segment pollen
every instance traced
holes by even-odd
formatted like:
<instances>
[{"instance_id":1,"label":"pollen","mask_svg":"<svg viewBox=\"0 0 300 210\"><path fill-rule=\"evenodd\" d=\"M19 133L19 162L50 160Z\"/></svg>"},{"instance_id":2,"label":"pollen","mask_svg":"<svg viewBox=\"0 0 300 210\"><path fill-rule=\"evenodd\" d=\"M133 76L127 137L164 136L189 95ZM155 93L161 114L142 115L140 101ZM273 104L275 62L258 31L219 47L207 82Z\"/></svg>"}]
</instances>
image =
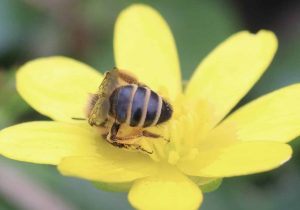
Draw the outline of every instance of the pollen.
<instances>
[{"instance_id":1,"label":"pollen","mask_svg":"<svg viewBox=\"0 0 300 210\"><path fill-rule=\"evenodd\" d=\"M192 108L185 103L184 96L179 95L176 100L172 103L174 111L173 117L169 121L162 125L152 128L154 130L165 138L169 140L169 142L161 141L147 141L148 145L151 144L153 152L150 156L153 160L167 162L172 165L176 165L180 159L186 159L191 160L195 158L199 152L197 148L199 143L199 139L205 139L208 129L209 120L208 116L204 112L201 117L191 109ZM205 107L200 103L196 105L199 107Z\"/></svg>"}]
</instances>

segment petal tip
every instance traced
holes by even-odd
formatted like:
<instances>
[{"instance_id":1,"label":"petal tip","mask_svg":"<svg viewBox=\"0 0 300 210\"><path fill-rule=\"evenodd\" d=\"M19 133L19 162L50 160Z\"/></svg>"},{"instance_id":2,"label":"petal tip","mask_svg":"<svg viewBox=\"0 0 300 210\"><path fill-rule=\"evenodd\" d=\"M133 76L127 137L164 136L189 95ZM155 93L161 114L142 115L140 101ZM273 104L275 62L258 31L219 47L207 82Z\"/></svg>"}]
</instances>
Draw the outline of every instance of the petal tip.
<instances>
[{"instance_id":1,"label":"petal tip","mask_svg":"<svg viewBox=\"0 0 300 210\"><path fill-rule=\"evenodd\" d=\"M293 154L293 150L291 146L287 144L285 144L286 148L286 159L282 161L281 165L285 164L285 163L291 159Z\"/></svg>"},{"instance_id":2,"label":"petal tip","mask_svg":"<svg viewBox=\"0 0 300 210\"><path fill-rule=\"evenodd\" d=\"M262 39L262 40L271 42L276 45L278 44L278 40L276 34L273 32L269 30L262 29L260 30L256 33L252 33L252 32L246 30L242 31L239 32L234 35L241 36L246 36L250 37L248 36L255 38L255 37L258 38Z\"/></svg>"},{"instance_id":3,"label":"petal tip","mask_svg":"<svg viewBox=\"0 0 300 210\"><path fill-rule=\"evenodd\" d=\"M65 166L67 165L66 160L68 158L62 158L58 164L57 166L57 170L64 176L70 176L73 174L69 173L69 172L67 167Z\"/></svg>"},{"instance_id":4,"label":"petal tip","mask_svg":"<svg viewBox=\"0 0 300 210\"><path fill-rule=\"evenodd\" d=\"M150 6L145 4L139 3L135 4L133 4L127 7L120 12L118 16L115 24L116 26L128 18L128 17L137 16L141 16L150 15L154 18L157 17L162 18L160 14L157 10ZM116 29L118 27L115 27L115 28Z\"/></svg>"},{"instance_id":5,"label":"petal tip","mask_svg":"<svg viewBox=\"0 0 300 210\"><path fill-rule=\"evenodd\" d=\"M271 31L262 29L263 30L258 31L258 33L256 35L261 38L261 39L267 43L268 42L270 46L274 46L274 50L276 50L278 47L278 41L277 37L275 33Z\"/></svg>"},{"instance_id":6,"label":"petal tip","mask_svg":"<svg viewBox=\"0 0 300 210\"><path fill-rule=\"evenodd\" d=\"M128 195L128 199L130 203L134 208L139 209L170 209L174 210L187 209L197 209L201 206L203 199L203 195L201 189L188 179L182 176L179 180L171 176L167 179L160 177L149 177L137 180L133 184L132 188L130 190Z\"/></svg>"}]
</instances>

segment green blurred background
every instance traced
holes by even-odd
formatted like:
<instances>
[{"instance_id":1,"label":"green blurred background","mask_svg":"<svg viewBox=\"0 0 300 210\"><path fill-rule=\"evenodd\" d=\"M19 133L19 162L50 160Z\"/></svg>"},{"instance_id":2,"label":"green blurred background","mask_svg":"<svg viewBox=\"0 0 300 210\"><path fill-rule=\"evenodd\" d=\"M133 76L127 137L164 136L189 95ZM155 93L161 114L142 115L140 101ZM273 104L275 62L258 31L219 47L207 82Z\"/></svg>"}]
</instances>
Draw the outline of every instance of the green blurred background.
<instances>
[{"instance_id":1,"label":"green blurred background","mask_svg":"<svg viewBox=\"0 0 300 210\"><path fill-rule=\"evenodd\" d=\"M280 46L274 61L268 71L249 94L243 99L239 106L248 101L270 91L286 85L300 81L300 2L296 0L288 0L284 1L276 0L217 0L213 1L205 0L188 0L184 1L172 0L159 1L99 0L0 0L0 129L16 123L45 118L33 110L17 95L14 84L14 74L18 66L29 60L37 57L58 54L73 57L89 64L103 72L114 67L112 46L113 26L116 16L124 7L137 2L144 2L158 9L170 25L177 43L184 79L188 79L200 60L219 43L230 35L238 31L247 29L253 32L263 28L272 30L278 35ZM46 210L53 209L57 210L82 209L92 210L99 209L130 209L125 193L113 193L96 190L91 184L85 181L59 175L54 167L17 162L0 157L0 209L32 210L39 209ZM263 174L227 179L223 183L219 190L205 195L204 203L201 209L208 210L250 210L254 209L267 210L279 210L283 209L296 210L300 209L300 141L295 140L292 144L294 151L294 158L279 169Z\"/></svg>"}]
</instances>

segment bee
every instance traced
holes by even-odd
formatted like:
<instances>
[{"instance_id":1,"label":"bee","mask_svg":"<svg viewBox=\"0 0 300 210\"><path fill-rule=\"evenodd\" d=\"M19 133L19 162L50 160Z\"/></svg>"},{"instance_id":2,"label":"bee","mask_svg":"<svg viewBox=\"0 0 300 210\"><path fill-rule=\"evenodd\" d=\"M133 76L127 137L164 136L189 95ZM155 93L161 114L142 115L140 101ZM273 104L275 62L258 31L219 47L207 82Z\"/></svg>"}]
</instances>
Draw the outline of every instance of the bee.
<instances>
[{"instance_id":1,"label":"bee","mask_svg":"<svg viewBox=\"0 0 300 210\"><path fill-rule=\"evenodd\" d=\"M145 130L146 128L158 125L167 121L172 117L173 110L171 105L165 99L145 85L141 83L134 77L116 68L113 69L113 70L106 72L103 80L99 87L98 92L92 95L88 110L88 123L92 126L105 128L106 133L103 134L107 141L114 146L121 148L133 148L151 153L147 151L137 144L137 138L141 137L158 138L163 138L162 136ZM134 128L135 133L131 133L124 136L119 135L122 126L128 126Z\"/></svg>"}]
</instances>

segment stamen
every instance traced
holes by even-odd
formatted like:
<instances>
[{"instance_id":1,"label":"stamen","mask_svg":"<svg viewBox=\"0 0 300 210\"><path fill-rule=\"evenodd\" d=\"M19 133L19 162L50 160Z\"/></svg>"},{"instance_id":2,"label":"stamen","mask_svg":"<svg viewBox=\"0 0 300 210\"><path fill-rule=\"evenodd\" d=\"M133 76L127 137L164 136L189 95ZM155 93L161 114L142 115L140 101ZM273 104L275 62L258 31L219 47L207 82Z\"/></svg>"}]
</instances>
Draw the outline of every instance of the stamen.
<instances>
[{"instance_id":1,"label":"stamen","mask_svg":"<svg viewBox=\"0 0 300 210\"><path fill-rule=\"evenodd\" d=\"M160 142L152 142L153 150L155 155L151 155L151 158L156 159L164 160L168 162L173 165L176 165L180 158L186 158L193 159L197 156L198 152L197 146L199 138L203 126L200 117L194 113L192 113L190 107L186 107L183 100L181 96L179 96L177 101L176 99L174 103L174 112L173 116L170 121L169 121L164 124L157 127L155 132L166 138L170 139L170 143Z\"/></svg>"}]
</instances>

